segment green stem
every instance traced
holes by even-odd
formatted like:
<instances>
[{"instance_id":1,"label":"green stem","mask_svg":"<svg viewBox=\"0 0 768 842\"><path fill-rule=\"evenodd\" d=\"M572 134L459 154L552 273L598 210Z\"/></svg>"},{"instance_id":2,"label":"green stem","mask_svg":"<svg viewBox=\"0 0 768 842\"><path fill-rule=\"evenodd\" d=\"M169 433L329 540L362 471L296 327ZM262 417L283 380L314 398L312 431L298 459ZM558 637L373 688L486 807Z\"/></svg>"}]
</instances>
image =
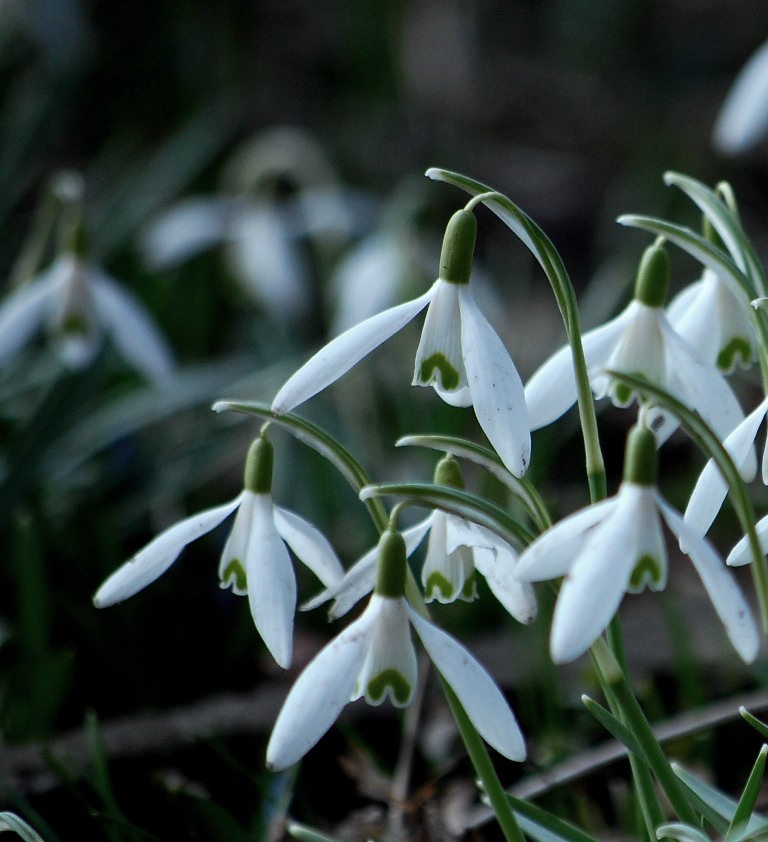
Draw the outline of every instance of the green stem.
<instances>
[{"instance_id":1,"label":"green stem","mask_svg":"<svg viewBox=\"0 0 768 842\"><path fill-rule=\"evenodd\" d=\"M525 842L525 838L518 824L509 801L498 777L485 745L454 693L441 676L441 682L443 690L478 778L492 808L505 838L509 842Z\"/></svg>"}]
</instances>

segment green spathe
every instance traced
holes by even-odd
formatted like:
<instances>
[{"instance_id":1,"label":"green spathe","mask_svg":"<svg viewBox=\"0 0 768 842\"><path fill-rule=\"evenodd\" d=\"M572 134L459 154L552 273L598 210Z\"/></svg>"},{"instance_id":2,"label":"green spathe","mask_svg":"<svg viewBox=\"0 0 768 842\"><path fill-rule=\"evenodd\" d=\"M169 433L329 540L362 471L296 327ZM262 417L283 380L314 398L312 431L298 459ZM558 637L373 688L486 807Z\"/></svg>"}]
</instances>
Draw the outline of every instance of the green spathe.
<instances>
[{"instance_id":1,"label":"green spathe","mask_svg":"<svg viewBox=\"0 0 768 842\"><path fill-rule=\"evenodd\" d=\"M663 245L655 244L646 249L641 259L636 280L634 298L649 307L658 308L663 307L666 301L669 277L669 260L666 250Z\"/></svg>"},{"instance_id":2,"label":"green spathe","mask_svg":"<svg viewBox=\"0 0 768 842\"><path fill-rule=\"evenodd\" d=\"M438 463L435 469L434 476L434 484L462 490L465 488L461 468L455 457L450 454L446 454Z\"/></svg>"},{"instance_id":3,"label":"green spathe","mask_svg":"<svg viewBox=\"0 0 768 842\"><path fill-rule=\"evenodd\" d=\"M647 427L640 425L635 425L628 434L624 465L624 481L643 486L656 486L658 459L655 434Z\"/></svg>"},{"instance_id":4,"label":"green spathe","mask_svg":"<svg viewBox=\"0 0 768 842\"><path fill-rule=\"evenodd\" d=\"M449 221L445 233L441 252L439 277L443 280L457 284L465 284L469 283L471 273L474 249L476 240L477 223L473 213L463 209L456 212Z\"/></svg>"},{"instance_id":5,"label":"green spathe","mask_svg":"<svg viewBox=\"0 0 768 842\"><path fill-rule=\"evenodd\" d=\"M389 529L381 535L378 547L377 580L375 587L375 593L390 598L398 599L404 595L407 557L405 541L400 533Z\"/></svg>"},{"instance_id":6,"label":"green spathe","mask_svg":"<svg viewBox=\"0 0 768 842\"><path fill-rule=\"evenodd\" d=\"M244 488L254 493L270 494L271 490L274 454L274 448L264 436L259 436L251 445L248 452L244 473Z\"/></svg>"}]
</instances>

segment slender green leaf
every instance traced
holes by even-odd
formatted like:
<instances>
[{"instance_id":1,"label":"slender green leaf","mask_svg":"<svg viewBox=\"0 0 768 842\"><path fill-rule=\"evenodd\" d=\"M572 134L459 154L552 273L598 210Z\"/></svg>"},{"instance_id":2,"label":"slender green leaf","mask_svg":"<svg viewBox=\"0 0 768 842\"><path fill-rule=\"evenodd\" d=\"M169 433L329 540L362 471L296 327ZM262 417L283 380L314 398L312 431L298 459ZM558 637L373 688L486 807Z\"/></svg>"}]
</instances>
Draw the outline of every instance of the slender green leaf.
<instances>
[{"instance_id":1,"label":"slender green leaf","mask_svg":"<svg viewBox=\"0 0 768 842\"><path fill-rule=\"evenodd\" d=\"M739 712L743 719L747 722L761 734L764 738L768 739L768 725L757 718L742 706L739 710Z\"/></svg>"},{"instance_id":2,"label":"slender green leaf","mask_svg":"<svg viewBox=\"0 0 768 842\"><path fill-rule=\"evenodd\" d=\"M340 842L342 841L321 833L314 829L300 823L291 821L288 824L286 829L289 835L301 842Z\"/></svg>"},{"instance_id":3,"label":"slender green leaf","mask_svg":"<svg viewBox=\"0 0 768 842\"><path fill-rule=\"evenodd\" d=\"M15 814L10 812L5 811L0 813L0 832L7 831L13 831L26 842L44 842L43 838L26 822Z\"/></svg>"},{"instance_id":4,"label":"slender green leaf","mask_svg":"<svg viewBox=\"0 0 768 842\"><path fill-rule=\"evenodd\" d=\"M753 813L760 790L766 763L766 757L768 753L768 745L762 745L757 758L738 803L732 821L725 838L725 842L733 842L734 838L748 823Z\"/></svg>"},{"instance_id":5,"label":"slender green leaf","mask_svg":"<svg viewBox=\"0 0 768 842\"><path fill-rule=\"evenodd\" d=\"M679 840L679 842L709 842L709 836L700 829L685 823L667 823L659 826L656 831L656 839L669 838Z\"/></svg>"},{"instance_id":6,"label":"slender green leaf","mask_svg":"<svg viewBox=\"0 0 768 842\"><path fill-rule=\"evenodd\" d=\"M626 746L628 750L637 756L645 760L645 758L639 745L631 731L616 717L611 712L594 700L585 694L582 697L582 702L595 719L613 736Z\"/></svg>"},{"instance_id":7,"label":"slender green leaf","mask_svg":"<svg viewBox=\"0 0 768 842\"><path fill-rule=\"evenodd\" d=\"M527 834L540 842L596 842L594 838L584 831L553 815L547 811L529 802L508 794L507 797L515 813L521 827Z\"/></svg>"}]
</instances>

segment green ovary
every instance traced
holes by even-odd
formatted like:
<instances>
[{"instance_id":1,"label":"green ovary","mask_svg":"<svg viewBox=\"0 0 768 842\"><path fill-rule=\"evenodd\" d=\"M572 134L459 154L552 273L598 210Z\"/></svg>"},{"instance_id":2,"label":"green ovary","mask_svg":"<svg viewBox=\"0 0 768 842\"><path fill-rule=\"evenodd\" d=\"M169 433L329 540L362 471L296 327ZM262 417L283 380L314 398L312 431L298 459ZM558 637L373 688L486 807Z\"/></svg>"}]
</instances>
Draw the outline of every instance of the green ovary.
<instances>
[{"instance_id":1,"label":"green ovary","mask_svg":"<svg viewBox=\"0 0 768 842\"><path fill-rule=\"evenodd\" d=\"M630 577L629 584L629 590L634 591L639 591L645 582L653 589L659 589L663 582L663 572L658 560L648 555L644 555L639 559L634 568Z\"/></svg>"},{"instance_id":2,"label":"green ovary","mask_svg":"<svg viewBox=\"0 0 768 842\"><path fill-rule=\"evenodd\" d=\"M243 594L247 592L247 578L245 570L239 559L232 559L226 566L223 571L221 576L222 586L226 587L232 584L234 592Z\"/></svg>"},{"instance_id":3,"label":"green ovary","mask_svg":"<svg viewBox=\"0 0 768 842\"><path fill-rule=\"evenodd\" d=\"M388 668L367 683L366 696L373 705L382 702L389 686L395 704L402 706L407 704L411 697L411 687L402 674L394 669Z\"/></svg>"},{"instance_id":4,"label":"green ovary","mask_svg":"<svg viewBox=\"0 0 768 842\"><path fill-rule=\"evenodd\" d=\"M422 383L428 384L432 381L435 370L439 373L442 388L448 390L452 390L457 388L459 384L459 374L456 370L442 353L438 352L423 360L420 367L419 374L419 378Z\"/></svg>"},{"instance_id":5,"label":"green ovary","mask_svg":"<svg viewBox=\"0 0 768 842\"><path fill-rule=\"evenodd\" d=\"M746 339L742 337L734 337L719 353L716 363L718 368L724 371L728 372L732 371L741 357L741 365L745 366L752 360L752 348L750 342Z\"/></svg>"}]
</instances>

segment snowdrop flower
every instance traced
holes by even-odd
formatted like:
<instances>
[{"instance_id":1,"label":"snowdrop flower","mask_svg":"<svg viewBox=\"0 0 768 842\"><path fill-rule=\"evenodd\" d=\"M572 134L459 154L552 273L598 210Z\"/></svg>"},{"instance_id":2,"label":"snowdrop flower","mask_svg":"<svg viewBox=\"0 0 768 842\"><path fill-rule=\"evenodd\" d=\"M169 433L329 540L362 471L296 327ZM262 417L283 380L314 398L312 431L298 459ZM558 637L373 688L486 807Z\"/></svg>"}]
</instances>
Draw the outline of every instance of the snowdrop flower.
<instances>
[{"instance_id":1,"label":"snowdrop flower","mask_svg":"<svg viewBox=\"0 0 768 842\"><path fill-rule=\"evenodd\" d=\"M713 142L715 147L724 154L737 155L747 151L758 143L768 132L768 41L750 58L737 77L729 92L717 118L713 133Z\"/></svg>"},{"instance_id":2,"label":"snowdrop flower","mask_svg":"<svg viewBox=\"0 0 768 842\"><path fill-rule=\"evenodd\" d=\"M380 704L387 695L395 706L404 707L412 701L417 678L417 664L410 628L414 630L438 671L456 695L480 735L494 748L509 759L520 761L525 758L524 740L514 716L492 678L464 647L415 611L403 596L406 568L405 542L399 533L386 531L379 542L378 578L375 591L362 615L325 647L304 670L289 693L278 717L267 748L267 765L275 771L291 766L312 748L331 726L347 703L363 696L369 704Z\"/></svg>"},{"instance_id":3,"label":"snowdrop flower","mask_svg":"<svg viewBox=\"0 0 768 842\"><path fill-rule=\"evenodd\" d=\"M700 475L689 500L684 519L687 525L698 534L703 536L708 530L718 513L727 493L728 487L715 460L710 459ZM768 411L768 397L728 435L723 444L734 463L740 469L743 479L748 483L754 478L756 471L756 461L754 457L754 442L759 428ZM768 446L763 452L762 467L762 481L768 486Z\"/></svg>"},{"instance_id":4,"label":"snowdrop flower","mask_svg":"<svg viewBox=\"0 0 768 842\"><path fill-rule=\"evenodd\" d=\"M565 577L559 592L551 630L550 647L554 662L569 662L583 653L606 627L617 610L625 591L635 593L647 586L654 590L663 590L667 579L667 556L661 528L661 519L665 522L691 560L738 654L748 663L755 658L759 644L759 634L748 605L726 567L708 542L694 533L660 495L656 488L657 457L655 436L648 428L635 426L628 439L623 480L616 496L590 506L566 518L535 540L520 556L516 572L520 578L534 581Z\"/></svg>"},{"instance_id":5,"label":"snowdrop flower","mask_svg":"<svg viewBox=\"0 0 768 842\"><path fill-rule=\"evenodd\" d=\"M472 406L482 429L508 469L519 477L526 471L530 456L530 434L522 384L516 369L503 344L478 308L469 284L476 231L475 217L470 211L462 210L453 215L447 227L441 257L439 278L425 294L413 300L386 310L349 329L320 350L285 383L273 401L272 410L279 414L288 412L337 380L365 356L402 328L426 307L427 314L416 356L413 385L433 386L442 399L454 406Z\"/></svg>"},{"instance_id":6,"label":"snowdrop flower","mask_svg":"<svg viewBox=\"0 0 768 842\"><path fill-rule=\"evenodd\" d=\"M272 503L271 490L273 452L271 444L262 436L254 441L249 451L245 469L244 490L233 500L223 505L203 511L174 525L162 533L106 580L94 596L94 604L100 608L123 601L153 582L169 568L189 543L211 531L237 509L237 515L221 557L219 572L222 588L231 587L235 594L247 595L255 625L270 652L280 666L286 668L291 664L293 625L296 601L296 582L286 544L326 586L342 576L342 567L329 543L316 528L295 514Z\"/></svg>"},{"instance_id":7,"label":"snowdrop flower","mask_svg":"<svg viewBox=\"0 0 768 842\"><path fill-rule=\"evenodd\" d=\"M493 594L516 620L526 624L535 620L537 605L534 591L530 584L519 580L515 574L517 555L511 546L490 530L437 509L423 520L402 532L408 558L427 537L428 543L421 578L427 602L449 603L459 599L472 602L477 596L477 572L484 576ZM306 611L330 600L334 601L328 615L333 620L345 614L374 587L378 550L374 547L353 564L342 578L301 607ZM460 467L454 456L447 455L436 465L434 484L458 488L464 488Z\"/></svg>"},{"instance_id":8,"label":"snowdrop flower","mask_svg":"<svg viewBox=\"0 0 768 842\"><path fill-rule=\"evenodd\" d=\"M718 434L724 437L744 418L737 399L720 373L702 360L691 346L675 332L663 310L669 274L668 258L662 245L653 245L645 251L639 268L634 299L622 313L604 325L583 335L583 347L593 391L597 399L609 395L615 406L628 406L635 395L627 388L612 381L605 371L612 370L643 377L671 394L691 409L697 411ZM540 367L526 384L525 393L532 430L554 422L576 402L577 393L569 346L565 346Z\"/></svg>"},{"instance_id":9,"label":"snowdrop flower","mask_svg":"<svg viewBox=\"0 0 768 842\"><path fill-rule=\"evenodd\" d=\"M752 322L747 309L717 273L707 268L700 279L686 287L672 300L667 308L667 316L674 330L688 342L705 362L716 366L725 373L731 373L737 365L747 369L757 357L757 349Z\"/></svg>"},{"instance_id":10,"label":"snowdrop flower","mask_svg":"<svg viewBox=\"0 0 768 842\"><path fill-rule=\"evenodd\" d=\"M137 299L98 267L88 262L73 251L67 251L57 258L48 269L12 293L0 306L0 363L15 355L41 328L46 328L54 342L54 347L66 365L72 368L82 368L90 363L106 338L110 339L125 359L149 380L159 380L169 375L173 368L173 357L165 339Z\"/></svg>"}]
</instances>

